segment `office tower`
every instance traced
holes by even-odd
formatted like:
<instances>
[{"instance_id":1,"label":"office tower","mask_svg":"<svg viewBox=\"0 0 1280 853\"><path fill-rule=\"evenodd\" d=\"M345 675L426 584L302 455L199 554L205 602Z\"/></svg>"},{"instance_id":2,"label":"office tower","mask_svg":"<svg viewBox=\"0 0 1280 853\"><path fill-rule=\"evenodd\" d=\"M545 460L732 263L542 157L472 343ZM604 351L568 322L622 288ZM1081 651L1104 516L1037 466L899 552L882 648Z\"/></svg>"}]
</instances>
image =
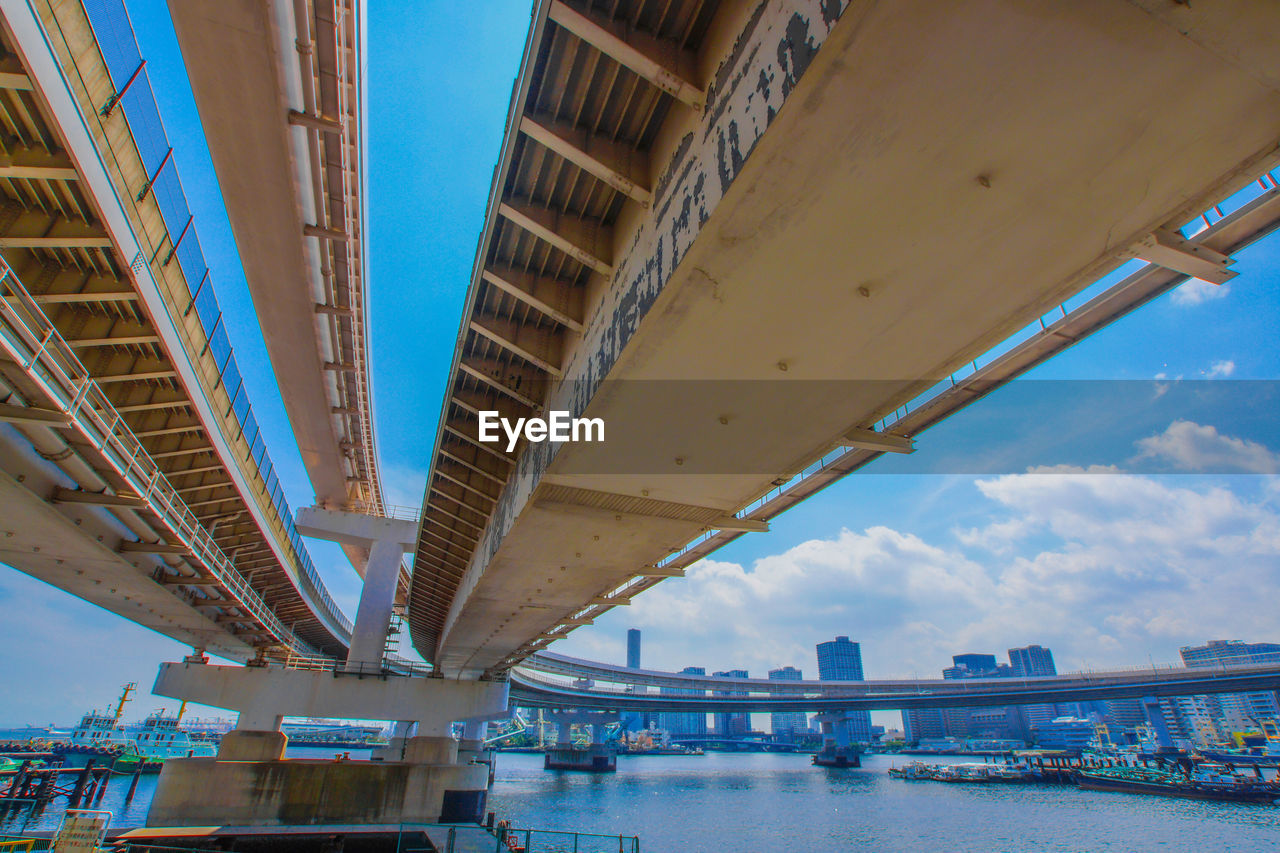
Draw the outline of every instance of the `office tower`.
<instances>
[{"instance_id":1,"label":"office tower","mask_svg":"<svg viewBox=\"0 0 1280 853\"><path fill-rule=\"evenodd\" d=\"M1012 677L1044 677L1057 675L1056 668L1051 650L1039 645L1031 645L1024 647L1008 649ZM1080 716L1078 707L1068 708L1061 708L1052 704L1022 705L1022 713L1028 727L1044 729L1055 718L1069 714L1073 716Z\"/></svg>"},{"instance_id":2,"label":"office tower","mask_svg":"<svg viewBox=\"0 0 1280 853\"><path fill-rule=\"evenodd\" d=\"M860 681L864 679L859 643L851 642L847 636L837 636L835 640L817 644L817 657L820 681Z\"/></svg>"},{"instance_id":3,"label":"office tower","mask_svg":"<svg viewBox=\"0 0 1280 853\"><path fill-rule=\"evenodd\" d=\"M669 737L676 740L703 737L707 735L707 717L705 713L668 712L659 715L658 725L668 732ZM664 687L659 690L664 695L703 695L706 691L693 688L680 688ZM705 667L686 667L679 672L684 675L706 675Z\"/></svg>"},{"instance_id":4,"label":"office tower","mask_svg":"<svg viewBox=\"0 0 1280 853\"><path fill-rule=\"evenodd\" d=\"M1053 676L1057 674L1052 653L1050 649L1037 645L1031 645L1024 647L1008 649L1010 665L1014 677L1036 677Z\"/></svg>"},{"instance_id":5,"label":"office tower","mask_svg":"<svg viewBox=\"0 0 1280 853\"><path fill-rule=\"evenodd\" d=\"M807 715L802 711L795 712L776 712L771 714L771 730L774 735L790 736L797 732L807 732ZM799 681L803 679L802 671L791 665L768 671L769 680L794 681Z\"/></svg>"},{"instance_id":6,"label":"office tower","mask_svg":"<svg viewBox=\"0 0 1280 853\"><path fill-rule=\"evenodd\" d=\"M864 676L859 643L851 642L847 636L837 636L834 640L817 644L816 649L820 681L863 681ZM871 736L870 714L866 711L851 711L846 714L850 725L850 737L856 742L870 742Z\"/></svg>"},{"instance_id":7,"label":"office tower","mask_svg":"<svg viewBox=\"0 0 1280 853\"><path fill-rule=\"evenodd\" d=\"M641 630L633 628L627 631L627 655L626 666L630 669L637 669L641 668Z\"/></svg>"},{"instance_id":8,"label":"office tower","mask_svg":"<svg viewBox=\"0 0 1280 853\"><path fill-rule=\"evenodd\" d=\"M751 729L749 713L735 712L718 712L714 715L716 734L721 737L737 737L749 733ZM715 671L712 676L728 678L749 678L748 672L744 670ZM714 695L724 696L747 695L747 690L717 690Z\"/></svg>"}]
</instances>

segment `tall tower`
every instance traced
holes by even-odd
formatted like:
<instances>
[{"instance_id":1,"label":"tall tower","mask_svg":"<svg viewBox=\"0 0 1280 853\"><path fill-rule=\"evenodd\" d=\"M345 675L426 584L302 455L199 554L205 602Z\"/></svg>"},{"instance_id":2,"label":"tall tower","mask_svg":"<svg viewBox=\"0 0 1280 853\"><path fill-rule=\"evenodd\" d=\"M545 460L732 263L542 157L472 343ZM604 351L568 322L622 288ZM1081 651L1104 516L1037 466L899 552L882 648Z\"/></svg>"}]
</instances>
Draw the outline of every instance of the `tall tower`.
<instances>
[{"instance_id":1,"label":"tall tower","mask_svg":"<svg viewBox=\"0 0 1280 853\"><path fill-rule=\"evenodd\" d=\"M820 681L863 681L864 677L859 643L851 642L847 636L838 636L832 641L819 643L816 648ZM869 711L848 711L847 716L850 727L850 738L856 742L869 742L871 738L871 724Z\"/></svg>"},{"instance_id":2,"label":"tall tower","mask_svg":"<svg viewBox=\"0 0 1280 853\"><path fill-rule=\"evenodd\" d=\"M633 628L628 630L627 635L627 655L626 666L630 669L637 669L641 668L641 630Z\"/></svg>"}]
</instances>

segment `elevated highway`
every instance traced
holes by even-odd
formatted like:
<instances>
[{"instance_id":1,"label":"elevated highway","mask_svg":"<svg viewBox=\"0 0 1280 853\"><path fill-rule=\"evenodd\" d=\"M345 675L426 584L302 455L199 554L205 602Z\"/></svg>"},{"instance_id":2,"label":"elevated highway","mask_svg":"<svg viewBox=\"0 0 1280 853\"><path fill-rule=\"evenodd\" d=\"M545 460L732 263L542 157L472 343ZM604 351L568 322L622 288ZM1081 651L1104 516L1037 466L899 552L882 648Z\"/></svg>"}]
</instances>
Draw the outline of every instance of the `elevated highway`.
<instances>
[{"instance_id":1,"label":"elevated highway","mask_svg":"<svg viewBox=\"0 0 1280 853\"><path fill-rule=\"evenodd\" d=\"M4 72L0 74L0 437L0 560L176 640L238 660L300 652L342 655L352 626L328 596L304 548L247 398L200 242L122 3L94 3L89 14L77 0L6 0L0 4ZM376 483L376 472L362 471L361 489Z\"/></svg>"},{"instance_id":2,"label":"elevated highway","mask_svg":"<svg viewBox=\"0 0 1280 853\"><path fill-rule=\"evenodd\" d=\"M611 4L542 0L536 3L437 430L408 607L416 649L450 678L503 677L517 662L741 534L767 530L769 518L885 452L905 452L926 427L1190 276L1220 283L1232 277L1230 253L1275 227L1280 60L1262 35L1280 26L1280 7L1247 0L1224 5L1026 0L895 2L624 0ZM604 420L607 440L600 445L521 442L512 450L478 440L480 411L523 417L559 410ZM1258 179L1261 191L1250 210L1212 232L1183 226ZM1047 323L1048 312L1135 257L1149 264L1079 310ZM966 364L1037 321L1042 327L1011 352L968 374Z\"/></svg>"},{"instance_id":3,"label":"elevated highway","mask_svg":"<svg viewBox=\"0 0 1280 853\"><path fill-rule=\"evenodd\" d=\"M1093 671L1032 678L876 680L855 682L823 681L788 681L689 675L630 669L544 653L530 657L511 672L511 701L521 706L657 712L737 711L741 712L879 710L999 706L1112 699L1228 693L1280 689L1280 664L1199 668L1160 666L1113 671Z\"/></svg>"},{"instance_id":4,"label":"elevated highway","mask_svg":"<svg viewBox=\"0 0 1280 853\"><path fill-rule=\"evenodd\" d=\"M168 4L267 348L306 470L320 507L380 514L385 512L375 444L369 362L365 189L364 5L357 0L273 1ZM362 578L369 555L365 547L343 546ZM400 583L407 590L407 568Z\"/></svg>"}]
</instances>

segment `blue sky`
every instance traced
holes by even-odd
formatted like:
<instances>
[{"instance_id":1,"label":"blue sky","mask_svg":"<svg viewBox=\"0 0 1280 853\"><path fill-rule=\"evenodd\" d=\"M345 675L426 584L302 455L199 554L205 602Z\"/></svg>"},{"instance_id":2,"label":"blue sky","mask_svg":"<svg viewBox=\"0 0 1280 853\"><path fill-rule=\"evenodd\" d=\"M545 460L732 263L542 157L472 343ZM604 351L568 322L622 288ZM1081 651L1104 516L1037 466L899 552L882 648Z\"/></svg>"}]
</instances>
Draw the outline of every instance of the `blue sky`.
<instances>
[{"instance_id":1,"label":"blue sky","mask_svg":"<svg viewBox=\"0 0 1280 853\"><path fill-rule=\"evenodd\" d=\"M1240 277L1222 288L1189 284L1087 340L1033 374L1041 382L997 394L924 435L913 458L886 458L781 517L769 534L744 537L709 560L558 644L566 652L621 662L626 627L642 627L648 666L765 669L792 663L815 675L813 644L842 633L862 642L868 676L936 675L953 653L1004 649L1037 642L1053 647L1061 669L1176 659L1178 646L1217 637L1280 641L1275 620L1249 603L1280 592L1275 381L1280 375L1280 345L1274 332L1280 299L1280 241L1272 239L1239 255ZM529 18L529 0L487 0L485 16L456 3L369 4L369 243L374 382L379 446L389 502L418 505L490 182ZM150 686L157 662L181 657L188 649L4 567L0 570L1 644L34 652L3 657L0 682L27 688L9 691L0 724L67 722L92 705L104 705L126 680ZM163 0L130 0L129 5L255 411L292 506L306 506L312 498L267 361ZM353 615L359 586L337 548L316 542L311 553L336 599ZM1030 466L1114 466L1128 473L1020 473ZM134 705L135 716L165 703L146 697ZM1175 388L1159 398L1156 379Z\"/></svg>"}]
</instances>

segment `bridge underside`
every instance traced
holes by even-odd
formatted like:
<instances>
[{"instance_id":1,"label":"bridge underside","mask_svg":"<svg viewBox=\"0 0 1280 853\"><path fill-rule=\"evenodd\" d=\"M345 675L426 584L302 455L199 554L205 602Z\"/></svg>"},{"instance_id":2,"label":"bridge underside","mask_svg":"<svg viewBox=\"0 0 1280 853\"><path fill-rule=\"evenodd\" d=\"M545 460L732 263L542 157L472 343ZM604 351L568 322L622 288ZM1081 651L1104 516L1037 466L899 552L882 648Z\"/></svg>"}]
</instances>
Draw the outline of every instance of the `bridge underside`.
<instances>
[{"instance_id":1,"label":"bridge underside","mask_svg":"<svg viewBox=\"0 0 1280 853\"><path fill-rule=\"evenodd\" d=\"M657 193L650 208L628 207L616 219L611 282L587 288L589 327L566 338L545 407L580 410L607 423L606 444L521 448L500 495L482 476L465 480L488 497L485 533L454 529L475 544L455 591L441 580L460 569L418 556L415 643L450 674L495 672L582 621L573 615L629 581L846 440L1131 257L1139 243L1162 228L1176 228L1274 163L1280 132L1280 57L1259 34L1280 29L1280 8L1265 3L1195 4L972 0L850 4L824 41L816 14L802 33L788 26L785 12L804 3L765 3L739 43L710 39L699 65L718 69L705 112L674 111L653 147ZM717 20L738 33L746 12L728 3ZM436 633L421 629L432 606L447 614ZM681 386L640 380L696 380ZM446 537L423 532L427 545Z\"/></svg>"}]
</instances>

